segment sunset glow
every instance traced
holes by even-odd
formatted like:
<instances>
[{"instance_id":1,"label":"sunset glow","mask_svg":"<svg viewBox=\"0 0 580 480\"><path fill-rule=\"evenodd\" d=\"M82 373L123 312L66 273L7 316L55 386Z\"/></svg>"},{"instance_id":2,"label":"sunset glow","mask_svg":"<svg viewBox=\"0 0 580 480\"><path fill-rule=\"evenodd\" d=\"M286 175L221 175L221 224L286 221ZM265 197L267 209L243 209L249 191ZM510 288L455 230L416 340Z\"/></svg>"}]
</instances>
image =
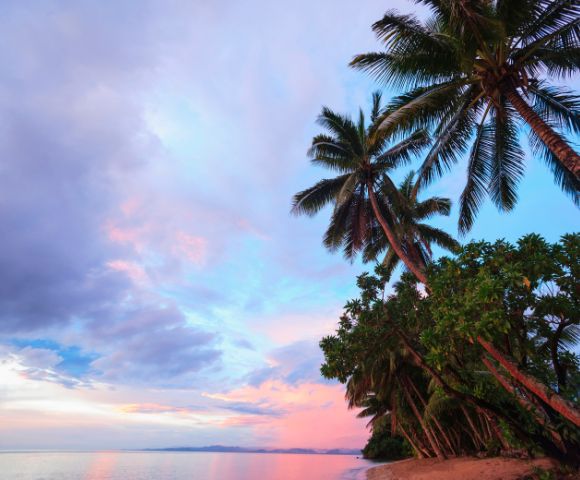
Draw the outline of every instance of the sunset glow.
<instances>
[{"instance_id":1,"label":"sunset glow","mask_svg":"<svg viewBox=\"0 0 580 480\"><path fill-rule=\"evenodd\" d=\"M319 127L314 122L323 104L348 112L367 104L373 80L346 67L354 52L372 50L376 40L369 26L385 12L385 1L369 0L363 10L353 2L299 0L294 2L236 1L21 2L8 0L0 8L0 34L6 47L0 54L4 71L0 92L0 449L131 449L181 446L234 445L247 447L362 448L369 434L366 423L347 407L343 385L321 378L320 338L333 332L346 301L357 293L355 276L371 267L345 261L340 252L328 253L320 243L329 215L301 219L290 214L291 195L323 177L307 163L306 150ZM517 217L499 213L486 203L474 229L462 241L480 237L513 239L530 231L529 218L537 219L542 234L554 241L577 214L576 207L550 182L538 181L546 172L535 161L521 185ZM431 188L431 193L458 199L464 182L465 169L456 169ZM116 462L114 453L104 453L86 480L98 479ZM432 222L456 232L455 216ZM387 7L409 9L406 1L396 0Z\"/></svg>"}]
</instances>

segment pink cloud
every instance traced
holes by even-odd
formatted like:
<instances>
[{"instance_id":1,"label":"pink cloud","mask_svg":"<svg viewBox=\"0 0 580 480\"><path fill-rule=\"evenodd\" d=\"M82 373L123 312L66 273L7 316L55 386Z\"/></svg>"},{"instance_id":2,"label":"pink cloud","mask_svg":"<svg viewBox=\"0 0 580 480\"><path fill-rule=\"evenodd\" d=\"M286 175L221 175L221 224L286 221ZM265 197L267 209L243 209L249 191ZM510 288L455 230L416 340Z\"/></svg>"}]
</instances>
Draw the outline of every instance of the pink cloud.
<instances>
[{"instance_id":1,"label":"pink cloud","mask_svg":"<svg viewBox=\"0 0 580 480\"><path fill-rule=\"evenodd\" d=\"M236 223L236 224L241 230L249 233L262 240L270 240L271 238L270 236L260 230L256 227L250 223L250 221L244 218L240 218Z\"/></svg>"},{"instance_id":2,"label":"pink cloud","mask_svg":"<svg viewBox=\"0 0 580 480\"><path fill-rule=\"evenodd\" d=\"M129 197L120 206L120 210L127 218L136 212L140 209L142 201L135 197Z\"/></svg>"},{"instance_id":3,"label":"pink cloud","mask_svg":"<svg viewBox=\"0 0 580 480\"><path fill-rule=\"evenodd\" d=\"M271 420L269 417L265 417L256 415L240 415L230 417L221 422L220 426L227 427L245 427L259 425L270 424Z\"/></svg>"},{"instance_id":4,"label":"pink cloud","mask_svg":"<svg viewBox=\"0 0 580 480\"><path fill-rule=\"evenodd\" d=\"M144 249L147 238L151 231L151 226L146 224L138 227L122 227L111 222L107 222L104 228L108 238L112 242L133 247L137 251L141 251Z\"/></svg>"},{"instance_id":5,"label":"pink cloud","mask_svg":"<svg viewBox=\"0 0 580 480\"><path fill-rule=\"evenodd\" d=\"M126 274L134 283L139 284L146 284L149 280L148 276L143 266L139 265L138 263L124 260L115 260L107 262L107 266L112 270L122 272Z\"/></svg>"},{"instance_id":6,"label":"pink cloud","mask_svg":"<svg viewBox=\"0 0 580 480\"><path fill-rule=\"evenodd\" d=\"M365 430L366 420L356 418L356 412L348 411L344 402L342 387L337 391L328 393L329 406L307 409L295 412L285 417L278 419L273 422L278 433L278 444L285 448L298 445L306 445L310 448L325 448L329 446L347 448L362 448L366 442L369 433Z\"/></svg>"},{"instance_id":7,"label":"pink cloud","mask_svg":"<svg viewBox=\"0 0 580 480\"><path fill-rule=\"evenodd\" d=\"M135 403L133 404L128 404L120 406L119 410L124 413L151 413L155 414L162 413L182 413L186 414L196 412L192 409L187 407L178 407L167 405L160 404L156 403Z\"/></svg>"},{"instance_id":8,"label":"pink cloud","mask_svg":"<svg viewBox=\"0 0 580 480\"><path fill-rule=\"evenodd\" d=\"M198 266L202 266L205 262L207 257L207 240L200 236L194 236L181 231L176 234L177 247L176 245L176 251L184 256L188 260Z\"/></svg>"},{"instance_id":9,"label":"pink cloud","mask_svg":"<svg viewBox=\"0 0 580 480\"><path fill-rule=\"evenodd\" d=\"M344 387L340 385L332 385L313 383L306 383L295 386L290 385L278 380L270 380L257 387L248 386L223 394L203 394L207 397L228 402L239 402L252 403L258 406L284 410L284 415L275 416L239 415L226 419L221 425L225 427L240 426L252 428L256 439L266 439L269 445L282 448L296 447L319 448L339 447L350 448L362 448L368 436L365 419L356 419L356 411L348 411L344 398Z\"/></svg>"},{"instance_id":10,"label":"pink cloud","mask_svg":"<svg viewBox=\"0 0 580 480\"><path fill-rule=\"evenodd\" d=\"M321 338L333 332L336 326L337 319L340 317L341 309L337 308L325 308L318 311L308 311L288 312L257 316L249 320L249 324L255 332L265 335L271 340L279 344L286 344L300 340Z\"/></svg>"}]
</instances>

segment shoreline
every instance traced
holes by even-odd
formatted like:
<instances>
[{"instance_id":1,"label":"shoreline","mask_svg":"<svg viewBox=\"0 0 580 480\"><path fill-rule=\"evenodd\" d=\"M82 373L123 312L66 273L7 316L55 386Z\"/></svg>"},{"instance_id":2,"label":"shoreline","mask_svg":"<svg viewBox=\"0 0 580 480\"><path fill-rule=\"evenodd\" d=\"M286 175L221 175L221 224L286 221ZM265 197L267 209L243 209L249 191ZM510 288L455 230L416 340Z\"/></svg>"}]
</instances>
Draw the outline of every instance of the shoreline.
<instances>
[{"instance_id":1,"label":"shoreline","mask_svg":"<svg viewBox=\"0 0 580 480\"><path fill-rule=\"evenodd\" d=\"M369 468L366 472L366 480L517 480L533 474L535 469L552 470L558 466L557 462L548 458L541 458L530 460L518 459L501 457L485 458L480 459L475 457L459 457L446 460L430 459L407 459L393 462Z\"/></svg>"}]
</instances>

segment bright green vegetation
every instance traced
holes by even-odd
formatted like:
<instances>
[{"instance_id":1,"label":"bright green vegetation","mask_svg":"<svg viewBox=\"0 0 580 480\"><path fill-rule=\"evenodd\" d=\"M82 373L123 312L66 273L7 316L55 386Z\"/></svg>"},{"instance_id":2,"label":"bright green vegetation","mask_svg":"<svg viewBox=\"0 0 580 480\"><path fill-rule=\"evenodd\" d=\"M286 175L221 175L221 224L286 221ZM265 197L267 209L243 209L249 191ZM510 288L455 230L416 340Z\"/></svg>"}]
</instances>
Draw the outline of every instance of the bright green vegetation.
<instances>
[{"instance_id":1,"label":"bright green vegetation","mask_svg":"<svg viewBox=\"0 0 580 480\"><path fill-rule=\"evenodd\" d=\"M580 335L580 234L568 234L552 245L536 234L523 237L514 246L504 241L459 244L452 236L428 223L434 216L451 214L451 200L437 197L421 199L424 188L462 158L467 160L467 183L460 198L459 231L468 232L483 201L489 196L501 211L511 210L517 201L517 184L524 172L524 153L520 143L521 133L528 132L534 154L546 161L558 185L578 203L580 158L563 134L580 132L580 97L570 90L549 85L546 78L567 77L580 70L580 4L567 0L421 0L432 12L426 22L390 11L373 26L386 51L356 56L351 65L369 72L386 85L410 90L382 104L380 94L374 93L369 120L361 110L356 121L324 107L318 121L326 131L314 138L309 154L313 163L335 173L294 196L293 213L314 215L328 205L334 206L323 245L333 251L341 249L346 258L375 263L374 273L359 276L360 297L348 302L335 334L320 341L325 357L322 374L345 384L349 406L371 421L372 435L363 453L370 458L399 458L411 452L418 457L445 457L464 454L496 454L501 451L549 455L569 464L580 466L580 359L576 353ZM424 159L417 173L409 172L399 186L393 180L393 172L419 158ZM448 257L433 258L433 245L449 251ZM390 282L398 262L406 269L402 276Z\"/></svg>"},{"instance_id":2,"label":"bright green vegetation","mask_svg":"<svg viewBox=\"0 0 580 480\"><path fill-rule=\"evenodd\" d=\"M524 236L515 247L501 240L493 244L483 242L467 244L455 257L439 259L428 268L429 294L422 293L412 275L406 274L393 286L394 294L385 294L389 276L380 264L373 275L364 274L357 279L361 297L348 302L335 335L324 338L320 343L325 355L322 375L345 383L350 407L363 407L359 415L371 417L371 424L390 419L390 432L396 432L406 439L418 456L443 456L481 452L497 453L501 449L522 449L537 453L542 451L564 460L577 461L580 453L580 431L574 422L580 387L580 359L571 351L580 338L579 302L580 234L564 236L558 244L550 245L537 235ZM532 383L516 380L520 375L532 379ZM544 402L541 389L547 390L548 400ZM560 398L561 404L551 403Z\"/></svg>"}]
</instances>

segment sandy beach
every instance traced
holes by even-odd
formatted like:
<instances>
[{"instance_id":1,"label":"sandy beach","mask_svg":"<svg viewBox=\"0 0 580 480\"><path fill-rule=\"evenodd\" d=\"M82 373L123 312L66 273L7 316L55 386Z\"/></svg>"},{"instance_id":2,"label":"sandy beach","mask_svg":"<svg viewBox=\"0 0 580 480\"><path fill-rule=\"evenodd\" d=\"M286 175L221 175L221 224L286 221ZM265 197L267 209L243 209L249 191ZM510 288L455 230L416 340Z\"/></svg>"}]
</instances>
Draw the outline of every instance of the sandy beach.
<instances>
[{"instance_id":1,"label":"sandy beach","mask_svg":"<svg viewBox=\"0 0 580 480\"><path fill-rule=\"evenodd\" d=\"M533 473L535 468L547 469L554 468L556 463L549 459L522 460L497 457L488 459L466 458L458 458L442 461L435 459L418 460L414 459L400 461L370 469L367 473L367 480L516 480Z\"/></svg>"}]
</instances>

